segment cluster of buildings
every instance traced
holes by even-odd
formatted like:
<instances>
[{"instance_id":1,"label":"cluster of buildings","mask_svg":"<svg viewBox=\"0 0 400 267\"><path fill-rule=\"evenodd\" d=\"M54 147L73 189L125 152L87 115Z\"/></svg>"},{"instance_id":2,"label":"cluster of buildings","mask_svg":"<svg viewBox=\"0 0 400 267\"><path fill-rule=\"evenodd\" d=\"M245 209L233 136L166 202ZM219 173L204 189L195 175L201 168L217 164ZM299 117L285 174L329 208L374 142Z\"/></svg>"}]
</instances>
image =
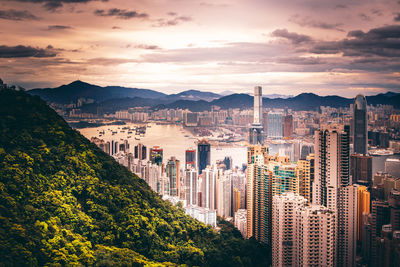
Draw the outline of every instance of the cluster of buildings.
<instances>
[{"instance_id":1,"label":"cluster of buildings","mask_svg":"<svg viewBox=\"0 0 400 267\"><path fill-rule=\"evenodd\" d=\"M194 113L182 110L158 110L155 115L175 122L180 121L188 127L237 124L243 127L248 139L247 154L247 164L241 169L232 167L232 158L228 157L215 163L210 162L211 145L206 139L199 140L194 148L187 148L184 163L174 157L163 159L163 148L156 146L149 148L139 143L130 150L127 140L120 143L93 139L98 146L147 182L154 191L173 203L182 203L186 213L205 223L216 227L217 215L233 223L245 238L252 238L271 246L273 266L400 266L400 160L393 158L386 159L384 168L378 172L373 171L373 151L390 148L392 152L400 151L400 142L393 140L397 131L388 131L389 126L400 127L398 116L390 116L390 120L382 124L380 120L394 110L389 107L368 107L364 96L358 95L349 109L340 108L320 107L321 111L298 112L271 110L267 112L262 107L262 88L256 86L254 96L254 111L221 110L216 108L211 111ZM124 112L117 116L127 116Z\"/></svg>"},{"instance_id":2,"label":"cluster of buildings","mask_svg":"<svg viewBox=\"0 0 400 267\"><path fill-rule=\"evenodd\" d=\"M248 164L246 174L247 186L246 217L242 209L235 217L235 224L247 238L253 237L271 246L273 266L400 266L400 159L386 159L385 172L372 174L372 158L368 153L368 118L366 98L358 94L352 107L353 115L348 126L343 119L341 124L321 125L314 133L314 151L296 162L289 162L286 156L271 155L264 139L263 128L257 114L261 114L260 105L260 87L255 87L254 121L249 130Z\"/></svg>"},{"instance_id":3,"label":"cluster of buildings","mask_svg":"<svg viewBox=\"0 0 400 267\"><path fill-rule=\"evenodd\" d=\"M163 154L163 148L158 146L154 146L148 149L146 146L140 143L131 148L127 140L118 143L117 141L106 142L103 140L95 137L90 140L105 152L112 156L121 164L146 181L151 188L165 199L175 204L182 202L186 213L199 220L214 227L217 227L217 215L232 220L235 212L239 209L245 207L246 184L246 177L244 172L237 168L233 168L232 162L232 158L228 156L214 164L210 163L211 151L210 143L203 139L197 142L197 149L193 148L186 149L185 154L185 162L181 162L177 158L172 156L168 159L164 159Z\"/></svg>"}]
</instances>

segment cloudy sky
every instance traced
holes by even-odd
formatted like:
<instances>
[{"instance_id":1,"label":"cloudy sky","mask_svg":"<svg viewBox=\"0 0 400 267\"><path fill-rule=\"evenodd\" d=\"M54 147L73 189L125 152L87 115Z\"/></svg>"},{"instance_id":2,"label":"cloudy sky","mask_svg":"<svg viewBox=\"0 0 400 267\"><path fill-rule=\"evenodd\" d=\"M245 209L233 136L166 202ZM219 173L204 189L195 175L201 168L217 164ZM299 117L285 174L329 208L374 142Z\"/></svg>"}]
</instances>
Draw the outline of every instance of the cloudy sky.
<instances>
[{"instance_id":1,"label":"cloudy sky","mask_svg":"<svg viewBox=\"0 0 400 267\"><path fill-rule=\"evenodd\" d=\"M153 89L172 94L189 88L220 93L227 90L235 92L250 92L255 85L262 85L266 94L287 94L294 95L304 92L311 92L323 95L340 95L353 98L357 93L372 94L389 91L400 92L400 1L396 0L290 0L131 0L0 0L0 76L6 83L22 85L28 89L39 87L52 87L78 80L101 85L117 85Z\"/></svg>"}]
</instances>

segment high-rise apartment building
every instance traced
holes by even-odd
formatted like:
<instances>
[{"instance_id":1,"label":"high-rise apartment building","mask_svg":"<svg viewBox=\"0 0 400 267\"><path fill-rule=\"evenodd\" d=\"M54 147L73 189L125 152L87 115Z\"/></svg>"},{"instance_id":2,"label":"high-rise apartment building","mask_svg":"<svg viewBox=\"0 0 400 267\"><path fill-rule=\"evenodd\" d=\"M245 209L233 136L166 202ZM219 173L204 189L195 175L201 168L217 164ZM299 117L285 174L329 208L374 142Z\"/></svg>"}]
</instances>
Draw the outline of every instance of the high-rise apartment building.
<instances>
[{"instance_id":1,"label":"high-rise apartment building","mask_svg":"<svg viewBox=\"0 0 400 267\"><path fill-rule=\"evenodd\" d=\"M184 198L186 201L187 205L193 205L193 206L198 204L197 200L198 196L198 176L197 171L193 168L188 168L190 169L185 169L184 174L184 188L181 189L185 192L184 193L185 197Z\"/></svg>"},{"instance_id":2,"label":"high-rise apartment building","mask_svg":"<svg viewBox=\"0 0 400 267\"><path fill-rule=\"evenodd\" d=\"M356 251L356 247L358 219L358 190L357 186L351 185L343 186L339 188L338 210L337 225L337 260L336 262L337 266L348 266L350 267L355 266Z\"/></svg>"},{"instance_id":3,"label":"high-rise apartment building","mask_svg":"<svg viewBox=\"0 0 400 267\"><path fill-rule=\"evenodd\" d=\"M137 159L143 160L147 158L147 147L141 143L140 143L134 147L134 157Z\"/></svg>"},{"instance_id":4,"label":"high-rise apartment building","mask_svg":"<svg viewBox=\"0 0 400 267\"><path fill-rule=\"evenodd\" d=\"M295 261L293 266L335 266L336 236L337 213L323 206L317 205L312 205L296 211L295 229L294 233L295 237L294 239Z\"/></svg>"},{"instance_id":5,"label":"high-rise apartment building","mask_svg":"<svg viewBox=\"0 0 400 267\"><path fill-rule=\"evenodd\" d=\"M314 204L322 205L332 210L336 210L337 206L338 190L340 186L346 186L350 184L349 165L349 127L347 126L342 127L333 127L315 131L315 175L314 177L312 198Z\"/></svg>"},{"instance_id":6,"label":"high-rise apartment building","mask_svg":"<svg viewBox=\"0 0 400 267\"><path fill-rule=\"evenodd\" d=\"M362 234L363 216L365 216L370 213L370 193L367 188L366 186L360 185L354 185L357 186L357 194L358 198L357 205L358 206L357 211L357 240L361 242L362 242Z\"/></svg>"},{"instance_id":7,"label":"high-rise apartment building","mask_svg":"<svg viewBox=\"0 0 400 267\"><path fill-rule=\"evenodd\" d=\"M157 146L152 146L154 147L150 148L150 160L151 162L156 164L160 166L162 165L163 161L163 149L161 147Z\"/></svg>"},{"instance_id":8,"label":"high-rise apartment building","mask_svg":"<svg viewBox=\"0 0 400 267\"><path fill-rule=\"evenodd\" d=\"M246 237L247 235L247 213L246 209L240 209L236 211L234 215L234 225L241 233L243 237Z\"/></svg>"},{"instance_id":9,"label":"high-rise apartment building","mask_svg":"<svg viewBox=\"0 0 400 267\"><path fill-rule=\"evenodd\" d=\"M257 85L254 89L254 105L253 122L250 128L249 129L249 144L254 145L263 145L264 141L263 132L263 122L262 101L262 87Z\"/></svg>"},{"instance_id":10,"label":"high-rise apartment building","mask_svg":"<svg viewBox=\"0 0 400 267\"><path fill-rule=\"evenodd\" d=\"M274 113L270 112L269 114L268 112L268 130L267 134L268 138L277 139L281 139L283 136L283 114L281 113Z\"/></svg>"},{"instance_id":11,"label":"high-rise apartment building","mask_svg":"<svg viewBox=\"0 0 400 267\"><path fill-rule=\"evenodd\" d=\"M400 159L396 159L388 158L385 162L385 172L391 175L396 178L400 178Z\"/></svg>"},{"instance_id":12,"label":"high-rise apartment building","mask_svg":"<svg viewBox=\"0 0 400 267\"><path fill-rule=\"evenodd\" d=\"M272 196L281 194L286 192L290 192L299 193L299 184L300 178L302 174L301 170L298 168L296 164L290 163L284 163L273 161L268 161L268 169L272 175Z\"/></svg>"},{"instance_id":13,"label":"high-rise apartment building","mask_svg":"<svg viewBox=\"0 0 400 267\"><path fill-rule=\"evenodd\" d=\"M281 195L277 195L273 196L272 213L272 266L293 266L296 256L293 244L295 243L295 230L296 212L304 207L307 203L307 199L292 192L288 192Z\"/></svg>"},{"instance_id":14,"label":"high-rise apartment building","mask_svg":"<svg viewBox=\"0 0 400 267\"><path fill-rule=\"evenodd\" d=\"M297 163L298 168L301 170L301 174L299 184L299 194L304 197L310 202L312 202L312 184L314 180L314 154L310 154L304 159L299 160Z\"/></svg>"},{"instance_id":15,"label":"high-rise apartment building","mask_svg":"<svg viewBox=\"0 0 400 267\"><path fill-rule=\"evenodd\" d=\"M283 137L291 137L293 133L293 116L291 115L287 115L283 117Z\"/></svg>"},{"instance_id":16,"label":"high-rise apartment building","mask_svg":"<svg viewBox=\"0 0 400 267\"><path fill-rule=\"evenodd\" d=\"M217 211L217 215L220 216L224 218L231 217L233 216L232 209L232 176L230 172L231 171L225 171L222 175L218 177L216 182L217 184L216 191Z\"/></svg>"},{"instance_id":17,"label":"high-rise apartment building","mask_svg":"<svg viewBox=\"0 0 400 267\"><path fill-rule=\"evenodd\" d=\"M272 266L276 267L281 266L335 266L336 238L336 212L330 210L323 206L317 205L306 206L307 200L303 197L292 192L288 192L281 195L277 195L273 197L272 227Z\"/></svg>"},{"instance_id":18,"label":"high-rise apartment building","mask_svg":"<svg viewBox=\"0 0 400 267\"><path fill-rule=\"evenodd\" d=\"M201 206L210 210L216 210L216 175L214 170L209 166L203 170L202 175L201 173L202 178L201 191L201 198L202 202Z\"/></svg>"},{"instance_id":19,"label":"high-rise apartment building","mask_svg":"<svg viewBox=\"0 0 400 267\"><path fill-rule=\"evenodd\" d=\"M210 164L211 151L210 144L207 140L203 139L202 140L198 142L198 171L200 175L204 169Z\"/></svg>"},{"instance_id":20,"label":"high-rise apartment building","mask_svg":"<svg viewBox=\"0 0 400 267\"><path fill-rule=\"evenodd\" d=\"M248 154L250 157L247 161L251 163L247 166L247 237L249 238L253 236L255 239L263 243L270 244L271 240L271 220L272 198L272 174L268 171L268 167L262 151L266 151L266 148L261 146L255 147L250 146L248 149ZM260 152L262 153L251 153L256 151Z\"/></svg>"},{"instance_id":21,"label":"high-rise apartment building","mask_svg":"<svg viewBox=\"0 0 400 267\"><path fill-rule=\"evenodd\" d=\"M368 125L367 114L367 102L365 96L361 95L357 95L354 102L353 109L353 133L354 153L359 154L367 154L367 146L368 140L367 129Z\"/></svg>"},{"instance_id":22,"label":"high-rise apartment building","mask_svg":"<svg viewBox=\"0 0 400 267\"><path fill-rule=\"evenodd\" d=\"M359 181L364 181L368 182L369 185L372 185L372 156L359 154L352 154L350 158L351 174L353 183L357 183Z\"/></svg>"},{"instance_id":23,"label":"high-rise apartment building","mask_svg":"<svg viewBox=\"0 0 400 267\"><path fill-rule=\"evenodd\" d=\"M194 168L196 167L196 150L194 148L190 148L185 151L185 168L189 165Z\"/></svg>"},{"instance_id":24,"label":"high-rise apartment building","mask_svg":"<svg viewBox=\"0 0 400 267\"><path fill-rule=\"evenodd\" d=\"M180 192L180 161L175 158L176 157L171 157L168 161L165 168L166 170L166 174L169 179L169 195L172 196L179 196Z\"/></svg>"}]
</instances>

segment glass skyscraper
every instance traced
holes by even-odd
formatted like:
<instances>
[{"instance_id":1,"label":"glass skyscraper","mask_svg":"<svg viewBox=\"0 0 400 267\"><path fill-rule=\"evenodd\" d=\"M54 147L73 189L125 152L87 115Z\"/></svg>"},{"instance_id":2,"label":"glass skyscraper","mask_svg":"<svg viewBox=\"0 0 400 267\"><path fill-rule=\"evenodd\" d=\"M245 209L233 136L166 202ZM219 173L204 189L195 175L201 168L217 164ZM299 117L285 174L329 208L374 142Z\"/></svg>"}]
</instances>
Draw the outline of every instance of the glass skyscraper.
<instances>
[{"instance_id":1,"label":"glass skyscraper","mask_svg":"<svg viewBox=\"0 0 400 267\"><path fill-rule=\"evenodd\" d=\"M198 144L198 168L199 174L201 174L203 170L208 166L206 165L210 165L210 151L211 153L210 144L204 139L202 139Z\"/></svg>"},{"instance_id":2,"label":"glass skyscraper","mask_svg":"<svg viewBox=\"0 0 400 267\"><path fill-rule=\"evenodd\" d=\"M361 154L367 154L367 128L368 124L367 117L367 104L366 97L362 95L357 95L354 102L353 111L353 137L354 149L354 153Z\"/></svg>"}]
</instances>

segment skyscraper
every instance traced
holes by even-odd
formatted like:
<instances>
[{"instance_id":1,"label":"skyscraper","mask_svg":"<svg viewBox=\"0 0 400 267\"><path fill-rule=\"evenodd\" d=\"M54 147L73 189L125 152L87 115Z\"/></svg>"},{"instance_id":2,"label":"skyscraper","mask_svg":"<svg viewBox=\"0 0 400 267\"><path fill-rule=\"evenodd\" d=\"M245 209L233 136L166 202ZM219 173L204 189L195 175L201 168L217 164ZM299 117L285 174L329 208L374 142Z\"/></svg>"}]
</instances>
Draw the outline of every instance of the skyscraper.
<instances>
[{"instance_id":1,"label":"skyscraper","mask_svg":"<svg viewBox=\"0 0 400 267\"><path fill-rule=\"evenodd\" d=\"M312 202L312 186L314 179L314 154L311 154L306 157L306 159L302 159L298 161L298 167L301 171L300 181L299 186L299 194L304 197L310 202Z\"/></svg>"},{"instance_id":2,"label":"skyscraper","mask_svg":"<svg viewBox=\"0 0 400 267\"><path fill-rule=\"evenodd\" d=\"M279 139L281 139L283 136L283 114L281 113L270 113L272 112L268 113L268 130L267 134L268 138Z\"/></svg>"},{"instance_id":3,"label":"skyscraper","mask_svg":"<svg viewBox=\"0 0 400 267\"><path fill-rule=\"evenodd\" d=\"M250 157L247 169L247 237L249 238L253 236L255 239L263 243L270 244L271 240L271 217L272 195L272 173L269 172L266 163L266 159L262 152L267 151L266 147L260 146L255 147L251 145L248 149L248 154ZM259 153L251 153L256 151Z\"/></svg>"},{"instance_id":4,"label":"skyscraper","mask_svg":"<svg viewBox=\"0 0 400 267\"><path fill-rule=\"evenodd\" d=\"M169 195L172 196L179 196L180 192L180 163L175 157L171 157L168 161L166 167L165 166L166 172L166 174L169 179Z\"/></svg>"},{"instance_id":5,"label":"skyscraper","mask_svg":"<svg viewBox=\"0 0 400 267\"><path fill-rule=\"evenodd\" d=\"M338 211L338 220L337 227L338 225L337 238L337 266L346 266L350 267L355 266L356 250L357 231L358 225L357 218L358 220L358 190L357 186L353 185L345 186L339 188Z\"/></svg>"},{"instance_id":6,"label":"skyscraper","mask_svg":"<svg viewBox=\"0 0 400 267\"><path fill-rule=\"evenodd\" d=\"M151 162L156 164L160 166L161 164L162 166L163 158L163 150L162 148L158 146L153 146L155 147L150 148L150 160Z\"/></svg>"},{"instance_id":7,"label":"skyscraper","mask_svg":"<svg viewBox=\"0 0 400 267\"><path fill-rule=\"evenodd\" d=\"M141 143L140 143L134 147L134 157L137 159L143 160L147 158L147 147L145 146Z\"/></svg>"},{"instance_id":8,"label":"skyscraper","mask_svg":"<svg viewBox=\"0 0 400 267\"><path fill-rule=\"evenodd\" d=\"M372 156L357 154L352 154L350 158L351 162L350 161L351 171L351 175L354 183L356 183L359 181L364 181L368 182L369 185L372 185Z\"/></svg>"},{"instance_id":9,"label":"skyscraper","mask_svg":"<svg viewBox=\"0 0 400 267\"><path fill-rule=\"evenodd\" d=\"M185 151L185 168L189 165L194 168L195 168L196 164L196 150L194 148L190 148Z\"/></svg>"},{"instance_id":10,"label":"skyscraper","mask_svg":"<svg viewBox=\"0 0 400 267\"><path fill-rule=\"evenodd\" d=\"M295 263L293 266L335 266L336 236L337 213L323 206L317 205L311 205L298 210L297 209L295 214L296 218L294 225L295 231L294 230L295 239L294 237Z\"/></svg>"},{"instance_id":11,"label":"skyscraper","mask_svg":"<svg viewBox=\"0 0 400 267\"><path fill-rule=\"evenodd\" d=\"M210 155L211 151L209 141L208 143L206 139L202 139L202 140L198 142L198 171L200 175L204 169L209 165L210 165Z\"/></svg>"},{"instance_id":12,"label":"skyscraper","mask_svg":"<svg viewBox=\"0 0 400 267\"><path fill-rule=\"evenodd\" d=\"M249 143L253 145L255 145L259 144L263 145L264 142L263 137L263 128L262 121L263 117L262 106L262 87L257 85L254 89L254 108L253 123L249 129Z\"/></svg>"},{"instance_id":13,"label":"skyscraper","mask_svg":"<svg viewBox=\"0 0 400 267\"><path fill-rule=\"evenodd\" d=\"M283 266L335 266L336 236L336 213L323 206L317 205L306 206L307 200L299 195L292 192L288 192L281 195L277 195L273 197L272 228L272 267Z\"/></svg>"},{"instance_id":14,"label":"skyscraper","mask_svg":"<svg viewBox=\"0 0 400 267\"><path fill-rule=\"evenodd\" d=\"M363 218L364 214L369 214L370 212L370 193L367 189L367 187L362 185L354 185L358 187L357 188L358 201L357 202L358 209L357 210L357 224L358 222L357 231L357 240L358 240L362 242L362 230Z\"/></svg>"},{"instance_id":15,"label":"skyscraper","mask_svg":"<svg viewBox=\"0 0 400 267\"><path fill-rule=\"evenodd\" d=\"M216 178L215 171L209 167L208 167L203 170L202 177L202 183L201 187L202 197L202 204L201 206L210 210L216 210Z\"/></svg>"},{"instance_id":16,"label":"skyscraper","mask_svg":"<svg viewBox=\"0 0 400 267\"><path fill-rule=\"evenodd\" d=\"M295 212L305 206L308 200L292 192L288 192L281 195L277 195L273 197L272 212L272 254L273 266L293 266L294 260L295 258L293 245L296 237L294 234L295 230Z\"/></svg>"},{"instance_id":17,"label":"skyscraper","mask_svg":"<svg viewBox=\"0 0 400 267\"><path fill-rule=\"evenodd\" d=\"M357 95L354 102L353 109L353 133L354 153L361 154L367 154L367 145L368 141L367 136L367 129L368 125L367 114L367 102L365 96L361 95Z\"/></svg>"},{"instance_id":18,"label":"skyscraper","mask_svg":"<svg viewBox=\"0 0 400 267\"><path fill-rule=\"evenodd\" d=\"M293 132L293 116L291 115L287 115L283 117L283 137L291 137Z\"/></svg>"},{"instance_id":19,"label":"skyscraper","mask_svg":"<svg viewBox=\"0 0 400 267\"><path fill-rule=\"evenodd\" d=\"M196 170L192 168L191 169L187 169L184 171L185 175L184 180L184 189L185 198L187 205L197 205L198 191L198 175Z\"/></svg>"},{"instance_id":20,"label":"skyscraper","mask_svg":"<svg viewBox=\"0 0 400 267\"><path fill-rule=\"evenodd\" d=\"M342 127L331 127L315 131L315 173L313 185L312 199L314 204L322 205L336 211L337 208L338 190L340 186L346 186L350 184L349 165L349 127L347 126Z\"/></svg>"}]
</instances>

